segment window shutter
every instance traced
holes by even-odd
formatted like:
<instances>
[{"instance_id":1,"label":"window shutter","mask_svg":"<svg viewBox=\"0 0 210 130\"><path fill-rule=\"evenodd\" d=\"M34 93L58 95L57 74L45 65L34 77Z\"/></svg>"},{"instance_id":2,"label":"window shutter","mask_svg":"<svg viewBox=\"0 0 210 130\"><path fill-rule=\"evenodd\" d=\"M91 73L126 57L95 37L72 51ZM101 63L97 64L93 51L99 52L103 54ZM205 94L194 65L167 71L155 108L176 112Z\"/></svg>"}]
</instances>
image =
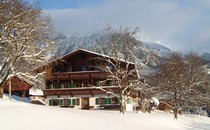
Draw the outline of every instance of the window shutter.
<instances>
[{"instance_id":1,"label":"window shutter","mask_svg":"<svg viewBox=\"0 0 210 130\"><path fill-rule=\"evenodd\" d=\"M111 98L107 98L107 104L111 104Z\"/></svg>"},{"instance_id":2,"label":"window shutter","mask_svg":"<svg viewBox=\"0 0 210 130\"><path fill-rule=\"evenodd\" d=\"M108 104L108 100L109 99L105 98L105 104Z\"/></svg>"},{"instance_id":3,"label":"window shutter","mask_svg":"<svg viewBox=\"0 0 210 130\"><path fill-rule=\"evenodd\" d=\"M76 100L74 99L72 99L72 105L76 105Z\"/></svg>"},{"instance_id":4,"label":"window shutter","mask_svg":"<svg viewBox=\"0 0 210 130\"><path fill-rule=\"evenodd\" d=\"M68 99L68 105L71 105L71 99Z\"/></svg>"},{"instance_id":5,"label":"window shutter","mask_svg":"<svg viewBox=\"0 0 210 130\"><path fill-rule=\"evenodd\" d=\"M95 100L95 104L98 105L99 103L99 98L96 98Z\"/></svg>"},{"instance_id":6,"label":"window shutter","mask_svg":"<svg viewBox=\"0 0 210 130\"><path fill-rule=\"evenodd\" d=\"M57 99L58 105L61 106L62 106L62 99Z\"/></svg>"},{"instance_id":7,"label":"window shutter","mask_svg":"<svg viewBox=\"0 0 210 130\"><path fill-rule=\"evenodd\" d=\"M49 99L49 104L51 107L52 103L52 99Z\"/></svg>"},{"instance_id":8,"label":"window shutter","mask_svg":"<svg viewBox=\"0 0 210 130\"><path fill-rule=\"evenodd\" d=\"M49 88L52 89L53 87L53 85L51 84L49 84Z\"/></svg>"},{"instance_id":9,"label":"window shutter","mask_svg":"<svg viewBox=\"0 0 210 130\"><path fill-rule=\"evenodd\" d=\"M70 88L71 86L70 82L69 84L68 82L67 87Z\"/></svg>"}]
</instances>

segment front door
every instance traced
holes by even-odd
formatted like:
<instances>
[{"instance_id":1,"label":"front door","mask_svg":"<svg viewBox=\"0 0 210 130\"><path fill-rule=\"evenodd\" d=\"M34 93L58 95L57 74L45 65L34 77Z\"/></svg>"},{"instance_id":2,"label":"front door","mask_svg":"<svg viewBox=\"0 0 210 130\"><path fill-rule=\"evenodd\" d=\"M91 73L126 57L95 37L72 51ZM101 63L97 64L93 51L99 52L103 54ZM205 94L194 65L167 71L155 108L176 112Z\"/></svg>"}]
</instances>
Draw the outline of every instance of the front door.
<instances>
[{"instance_id":1,"label":"front door","mask_svg":"<svg viewBox=\"0 0 210 130\"><path fill-rule=\"evenodd\" d=\"M89 98L82 98L81 102L82 106L81 105L82 109L89 109Z\"/></svg>"}]
</instances>

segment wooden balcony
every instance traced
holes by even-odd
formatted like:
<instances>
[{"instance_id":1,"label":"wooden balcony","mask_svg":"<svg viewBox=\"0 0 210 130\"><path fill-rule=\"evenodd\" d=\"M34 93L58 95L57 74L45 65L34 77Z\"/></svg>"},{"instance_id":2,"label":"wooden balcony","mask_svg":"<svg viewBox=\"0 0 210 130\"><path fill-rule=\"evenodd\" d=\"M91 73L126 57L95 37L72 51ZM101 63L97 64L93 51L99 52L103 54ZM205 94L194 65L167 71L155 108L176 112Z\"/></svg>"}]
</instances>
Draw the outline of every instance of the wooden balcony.
<instances>
[{"instance_id":1,"label":"wooden balcony","mask_svg":"<svg viewBox=\"0 0 210 130\"><path fill-rule=\"evenodd\" d=\"M101 78L105 77L105 73L101 71L78 71L76 72L61 72L53 73L47 76L47 80L73 80L77 79L75 80L90 79Z\"/></svg>"},{"instance_id":2,"label":"wooden balcony","mask_svg":"<svg viewBox=\"0 0 210 130\"><path fill-rule=\"evenodd\" d=\"M103 86L101 87L91 87L75 88L70 88L54 89L47 89L43 90L45 96L54 96L69 95L73 97L75 95L89 95L94 96L96 94L104 94L108 93L105 91L111 91L115 93L117 93L119 91L117 86Z\"/></svg>"}]
</instances>

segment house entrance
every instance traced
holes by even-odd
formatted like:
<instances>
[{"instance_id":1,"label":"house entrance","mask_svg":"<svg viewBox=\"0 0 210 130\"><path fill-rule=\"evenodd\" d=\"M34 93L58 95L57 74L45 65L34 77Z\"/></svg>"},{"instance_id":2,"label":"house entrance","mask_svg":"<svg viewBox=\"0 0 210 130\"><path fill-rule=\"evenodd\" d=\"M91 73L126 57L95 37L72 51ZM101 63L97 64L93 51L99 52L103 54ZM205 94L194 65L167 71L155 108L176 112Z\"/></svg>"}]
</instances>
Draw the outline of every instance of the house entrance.
<instances>
[{"instance_id":1,"label":"house entrance","mask_svg":"<svg viewBox=\"0 0 210 130\"><path fill-rule=\"evenodd\" d=\"M84 109L89 109L89 98L81 98L81 108Z\"/></svg>"}]
</instances>

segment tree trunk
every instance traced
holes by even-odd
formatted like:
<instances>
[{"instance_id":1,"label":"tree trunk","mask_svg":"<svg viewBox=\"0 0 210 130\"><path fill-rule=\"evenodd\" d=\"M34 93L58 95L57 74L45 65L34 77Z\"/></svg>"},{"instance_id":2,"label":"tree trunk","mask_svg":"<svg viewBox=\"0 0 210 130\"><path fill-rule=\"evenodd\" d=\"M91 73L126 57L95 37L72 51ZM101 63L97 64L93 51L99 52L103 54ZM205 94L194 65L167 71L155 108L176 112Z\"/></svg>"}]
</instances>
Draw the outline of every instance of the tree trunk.
<instances>
[{"instance_id":1,"label":"tree trunk","mask_svg":"<svg viewBox=\"0 0 210 130\"><path fill-rule=\"evenodd\" d=\"M25 94L26 94L26 90L24 90L22 96L22 102L24 102Z\"/></svg>"},{"instance_id":2,"label":"tree trunk","mask_svg":"<svg viewBox=\"0 0 210 130\"><path fill-rule=\"evenodd\" d=\"M120 94L120 113L124 114L124 107L123 96L124 95Z\"/></svg>"},{"instance_id":3,"label":"tree trunk","mask_svg":"<svg viewBox=\"0 0 210 130\"><path fill-rule=\"evenodd\" d=\"M124 114L124 105L122 101L120 103L120 113Z\"/></svg>"},{"instance_id":4,"label":"tree trunk","mask_svg":"<svg viewBox=\"0 0 210 130\"><path fill-rule=\"evenodd\" d=\"M177 119L178 119L178 108L174 108L173 112L174 114L174 118Z\"/></svg>"},{"instance_id":5,"label":"tree trunk","mask_svg":"<svg viewBox=\"0 0 210 130\"><path fill-rule=\"evenodd\" d=\"M0 87L0 98L3 98L3 87Z\"/></svg>"},{"instance_id":6,"label":"tree trunk","mask_svg":"<svg viewBox=\"0 0 210 130\"><path fill-rule=\"evenodd\" d=\"M13 99L12 98L11 90L12 86L11 77L9 80L9 86L8 84L9 88L9 100Z\"/></svg>"}]
</instances>

